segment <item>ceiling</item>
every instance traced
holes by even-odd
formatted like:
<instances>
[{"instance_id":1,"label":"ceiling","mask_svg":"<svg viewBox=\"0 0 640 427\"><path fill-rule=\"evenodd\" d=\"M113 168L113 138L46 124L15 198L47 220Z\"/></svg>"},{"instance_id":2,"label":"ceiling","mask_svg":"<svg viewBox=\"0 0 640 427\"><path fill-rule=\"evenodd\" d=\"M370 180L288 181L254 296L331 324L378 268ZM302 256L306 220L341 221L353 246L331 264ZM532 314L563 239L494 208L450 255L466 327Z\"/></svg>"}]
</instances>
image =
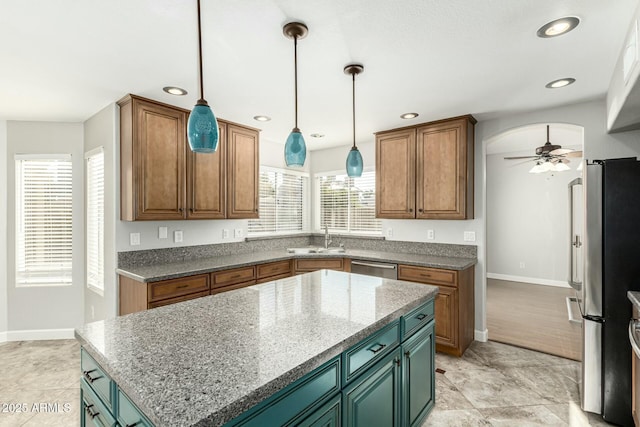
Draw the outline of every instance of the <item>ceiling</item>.
<instances>
[{"instance_id":1,"label":"ceiling","mask_svg":"<svg viewBox=\"0 0 640 427\"><path fill-rule=\"evenodd\" d=\"M205 97L218 117L261 128L263 139L283 143L293 126L293 42L282 35L282 24L299 19L309 26L309 35L299 42L299 126L311 150L351 143L351 79L341 71L350 62L364 63L365 72L356 78L357 142L371 141L376 131L470 113L480 120L510 113L572 103L604 96L638 0L482 0L403 0L202 0ZM197 98L197 23L196 0L2 0L0 7L0 82L0 120L83 121L128 92L191 109ZM550 20L569 15L582 19L576 30L557 38L543 39L536 37L536 30ZM576 83L563 89L546 89L544 84L562 77L575 77ZM171 84L188 89L189 95L175 98L160 89ZM419 118L408 121L398 118L404 112L419 112ZM252 117L261 114L271 116L271 122L258 123ZM311 133L326 134L322 139L310 138Z\"/></svg>"}]
</instances>

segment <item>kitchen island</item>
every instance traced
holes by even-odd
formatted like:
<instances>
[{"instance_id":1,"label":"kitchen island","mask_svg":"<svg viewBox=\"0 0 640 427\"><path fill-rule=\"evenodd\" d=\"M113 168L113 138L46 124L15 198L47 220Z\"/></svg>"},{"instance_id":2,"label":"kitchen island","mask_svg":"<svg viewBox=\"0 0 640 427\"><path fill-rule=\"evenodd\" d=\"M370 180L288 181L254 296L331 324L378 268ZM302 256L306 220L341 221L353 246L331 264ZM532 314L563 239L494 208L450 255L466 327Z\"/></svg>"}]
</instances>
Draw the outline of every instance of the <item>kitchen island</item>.
<instances>
[{"instance_id":1,"label":"kitchen island","mask_svg":"<svg viewBox=\"0 0 640 427\"><path fill-rule=\"evenodd\" d=\"M89 324L75 332L83 348L83 395L89 396L89 406L94 403L123 424L119 410L132 406L143 414L139 420L159 426L252 425L309 424L326 416L341 419L343 425L365 425L368 417L390 417L391 425L411 425L426 417L434 403L433 324L433 301L438 287L325 270L315 272ZM94 417L96 407L86 409L83 421ZM101 395L99 381L106 381Z\"/></svg>"}]
</instances>

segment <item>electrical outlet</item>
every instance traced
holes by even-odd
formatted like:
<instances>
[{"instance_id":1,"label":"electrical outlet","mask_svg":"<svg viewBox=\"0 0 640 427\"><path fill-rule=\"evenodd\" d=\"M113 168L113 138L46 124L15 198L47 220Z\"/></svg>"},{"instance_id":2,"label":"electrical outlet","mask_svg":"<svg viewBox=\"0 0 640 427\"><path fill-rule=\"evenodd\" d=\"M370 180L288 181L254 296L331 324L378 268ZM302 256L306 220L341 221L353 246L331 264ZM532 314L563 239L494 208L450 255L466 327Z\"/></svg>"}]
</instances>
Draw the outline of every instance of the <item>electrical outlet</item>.
<instances>
[{"instance_id":1,"label":"electrical outlet","mask_svg":"<svg viewBox=\"0 0 640 427\"><path fill-rule=\"evenodd\" d=\"M519 266L520 269L524 269L525 267L525 263L524 261L520 261Z\"/></svg>"},{"instance_id":2,"label":"electrical outlet","mask_svg":"<svg viewBox=\"0 0 640 427\"><path fill-rule=\"evenodd\" d=\"M131 246L135 246L140 245L140 233L130 233L130 244Z\"/></svg>"},{"instance_id":3,"label":"electrical outlet","mask_svg":"<svg viewBox=\"0 0 640 427\"><path fill-rule=\"evenodd\" d=\"M166 227L159 227L158 230L158 238L160 239L164 239L168 238L168 228Z\"/></svg>"},{"instance_id":4,"label":"electrical outlet","mask_svg":"<svg viewBox=\"0 0 640 427\"><path fill-rule=\"evenodd\" d=\"M389 238L393 237L393 229L391 228L387 228L386 231L386 237L390 237Z\"/></svg>"},{"instance_id":5,"label":"electrical outlet","mask_svg":"<svg viewBox=\"0 0 640 427\"><path fill-rule=\"evenodd\" d=\"M243 236L243 229L239 228L241 229L236 229L234 230L234 234L235 238L242 238Z\"/></svg>"},{"instance_id":6,"label":"electrical outlet","mask_svg":"<svg viewBox=\"0 0 640 427\"><path fill-rule=\"evenodd\" d=\"M431 230L427 230L427 239L430 240L434 240L435 238L435 234L434 230L430 229Z\"/></svg>"},{"instance_id":7,"label":"electrical outlet","mask_svg":"<svg viewBox=\"0 0 640 427\"><path fill-rule=\"evenodd\" d=\"M476 242L476 237L475 232L471 231L465 231L464 234L464 241Z\"/></svg>"},{"instance_id":8,"label":"electrical outlet","mask_svg":"<svg viewBox=\"0 0 640 427\"><path fill-rule=\"evenodd\" d=\"M175 230L177 231L174 231L174 241L175 243L179 243L183 241L183 231L179 230Z\"/></svg>"},{"instance_id":9,"label":"electrical outlet","mask_svg":"<svg viewBox=\"0 0 640 427\"><path fill-rule=\"evenodd\" d=\"M222 232L222 238L225 239L229 239L230 237L230 233L228 229L223 229Z\"/></svg>"}]
</instances>

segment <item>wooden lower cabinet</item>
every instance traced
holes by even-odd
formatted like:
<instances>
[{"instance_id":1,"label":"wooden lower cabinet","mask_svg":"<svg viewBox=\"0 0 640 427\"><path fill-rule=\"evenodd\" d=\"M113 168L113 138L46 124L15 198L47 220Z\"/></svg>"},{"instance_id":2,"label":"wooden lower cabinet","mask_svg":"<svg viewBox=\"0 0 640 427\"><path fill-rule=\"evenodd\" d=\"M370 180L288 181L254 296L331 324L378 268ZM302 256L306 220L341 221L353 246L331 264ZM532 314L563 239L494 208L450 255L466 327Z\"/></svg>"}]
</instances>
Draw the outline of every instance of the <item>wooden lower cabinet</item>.
<instances>
[{"instance_id":1,"label":"wooden lower cabinet","mask_svg":"<svg viewBox=\"0 0 640 427\"><path fill-rule=\"evenodd\" d=\"M262 283L270 281L284 278L292 276L292 260L282 260L284 261L279 261L262 264L258 264L256 267L257 279L257 283Z\"/></svg>"},{"instance_id":2,"label":"wooden lower cabinet","mask_svg":"<svg viewBox=\"0 0 640 427\"><path fill-rule=\"evenodd\" d=\"M210 279L209 274L201 274L187 277L147 283L137 281L125 276L119 276L119 315L124 315L148 309L201 297L209 294L210 286Z\"/></svg>"},{"instance_id":3,"label":"wooden lower cabinet","mask_svg":"<svg viewBox=\"0 0 640 427\"><path fill-rule=\"evenodd\" d=\"M398 269L398 279L439 286L439 293L435 300L435 311L436 327L435 331L437 351L457 356L461 356L474 339L474 319L475 315L474 294L474 266L460 271L422 267L399 264Z\"/></svg>"},{"instance_id":4,"label":"wooden lower cabinet","mask_svg":"<svg viewBox=\"0 0 640 427\"><path fill-rule=\"evenodd\" d=\"M350 260L343 258L302 258L294 260L294 266L295 274L300 274L315 271L322 269L327 269L341 271L350 271Z\"/></svg>"},{"instance_id":5,"label":"wooden lower cabinet","mask_svg":"<svg viewBox=\"0 0 640 427\"><path fill-rule=\"evenodd\" d=\"M210 294L209 290L204 291L186 295L162 300L148 303L148 308L154 308L158 307L172 304L189 300L206 296Z\"/></svg>"}]
</instances>

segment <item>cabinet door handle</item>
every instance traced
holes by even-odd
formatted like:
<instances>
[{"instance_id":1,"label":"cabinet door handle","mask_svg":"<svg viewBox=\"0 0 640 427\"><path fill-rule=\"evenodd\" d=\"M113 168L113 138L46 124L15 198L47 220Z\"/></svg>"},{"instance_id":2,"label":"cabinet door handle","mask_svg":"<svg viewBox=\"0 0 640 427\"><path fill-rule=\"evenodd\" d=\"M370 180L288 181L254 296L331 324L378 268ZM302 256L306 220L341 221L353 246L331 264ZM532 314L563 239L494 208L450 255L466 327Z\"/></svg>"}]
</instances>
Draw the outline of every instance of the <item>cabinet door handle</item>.
<instances>
[{"instance_id":1,"label":"cabinet door handle","mask_svg":"<svg viewBox=\"0 0 640 427\"><path fill-rule=\"evenodd\" d=\"M395 359L394 357L394 363L398 366L400 366L400 359L396 357Z\"/></svg>"},{"instance_id":2,"label":"cabinet door handle","mask_svg":"<svg viewBox=\"0 0 640 427\"><path fill-rule=\"evenodd\" d=\"M94 412L92 408L95 406L92 404L90 405L85 406L85 409L87 413L92 419L99 415L99 412Z\"/></svg>"},{"instance_id":3,"label":"cabinet door handle","mask_svg":"<svg viewBox=\"0 0 640 427\"><path fill-rule=\"evenodd\" d=\"M176 289L183 289L188 287L188 284L184 284L177 286Z\"/></svg>"},{"instance_id":4,"label":"cabinet door handle","mask_svg":"<svg viewBox=\"0 0 640 427\"><path fill-rule=\"evenodd\" d=\"M369 348L368 350L373 352L374 354L378 353L378 352L386 347L386 344L376 343L375 346L379 346L378 347L374 349L374 347Z\"/></svg>"},{"instance_id":5,"label":"cabinet door handle","mask_svg":"<svg viewBox=\"0 0 640 427\"><path fill-rule=\"evenodd\" d=\"M140 423L140 421L137 421L132 424L128 424L124 427L134 427L139 425Z\"/></svg>"},{"instance_id":6,"label":"cabinet door handle","mask_svg":"<svg viewBox=\"0 0 640 427\"><path fill-rule=\"evenodd\" d=\"M419 320L422 320L427 317L427 315L423 313L421 313L414 317Z\"/></svg>"},{"instance_id":7,"label":"cabinet door handle","mask_svg":"<svg viewBox=\"0 0 640 427\"><path fill-rule=\"evenodd\" d=\"M83 375L88 382L91 383L100 378L102 378L102 376L93 377L90 375L91 373L96 371L96 369L94 369L87 371L83 371Z\"/></svg>"}]
</instances>

